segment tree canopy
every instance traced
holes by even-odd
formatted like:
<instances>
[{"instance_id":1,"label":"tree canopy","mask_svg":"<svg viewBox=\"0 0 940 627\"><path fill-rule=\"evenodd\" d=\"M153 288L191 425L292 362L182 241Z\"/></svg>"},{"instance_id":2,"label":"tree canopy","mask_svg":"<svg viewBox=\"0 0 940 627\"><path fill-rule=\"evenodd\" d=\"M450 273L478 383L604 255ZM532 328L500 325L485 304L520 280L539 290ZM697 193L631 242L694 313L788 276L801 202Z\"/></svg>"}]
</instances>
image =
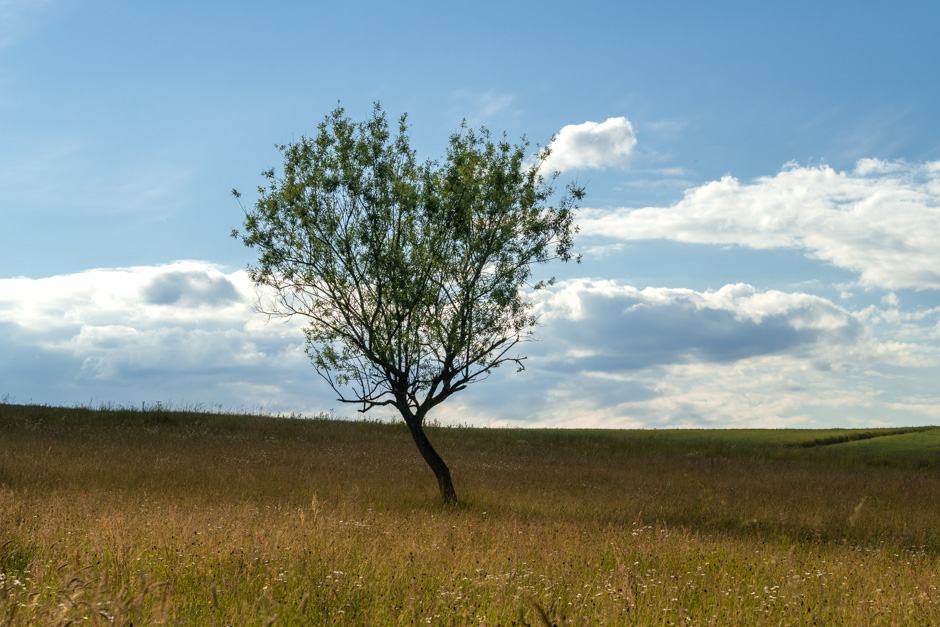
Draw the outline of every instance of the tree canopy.
<instances>
[{"instance_id":1,"label":"tree canopy","mask_svg":"<svg viewBox=\"0 0 940 627\"><path fill-rule=\"evenodd\" d=\"M574 216L584 188L572 183L559 192L553 186L558 174L541 172L550 146L529 157L527 141L517 145L465 124L451 136L442 160L419 162L410 144L406 115L401 117L394 134L379 103L368 119L354 122L339 106L319 124L317 136L278 147L284 157L283 171L268 170L253 208L245 211L244 230L232 234L258 253L258 263L248 268L254 283L269 287L274 297L258 307L268 315L306 318L306 349L317 371L345 403L357 403L363 412L379 406L392 406L402 415L422 455L436 475L444 501L457 501L449 469L427 440L423 428L428 412L453 394L489 376L494 369L510 361L521 369L523 357L514 349L531 335L537 320L526 292L540 290L554 280L534 280L535 265L573 259Z\"/></svg>"}]
</instances>

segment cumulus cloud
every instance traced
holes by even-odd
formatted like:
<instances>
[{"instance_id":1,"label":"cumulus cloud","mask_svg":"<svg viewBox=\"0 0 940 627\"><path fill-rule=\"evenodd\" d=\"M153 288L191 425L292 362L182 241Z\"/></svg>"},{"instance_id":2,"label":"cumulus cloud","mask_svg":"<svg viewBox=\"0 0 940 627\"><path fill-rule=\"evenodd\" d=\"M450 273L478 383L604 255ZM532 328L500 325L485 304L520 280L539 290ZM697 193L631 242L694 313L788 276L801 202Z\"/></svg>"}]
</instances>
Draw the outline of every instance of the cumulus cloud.
<instances>
[{"instance_id":1,"label":"cumulus cloud","mask_svg":"<svg viewBox=\"0 0 940 627\"><path fill-rule=\"evenodd\" d=\"M331 406L332 397L311 395L309 388L316 376L303 352L303 338L297 324L269 323L252 310L256 290L244 271L226 272L212 263L185 261L159 266L91 270L74 274L35 279L19 278L0 280L0 343L6 348L6 359L0 363L0 396L9 395L23 402L76 403L95 398L106 402L185 401L253 409L263 405L270 411L303 411ZM257 397L251 390L279 388L280 394Z\"/></svg>"},{"instance_id":2,"label":"cumulus cloud","mask_svg":"<svg viewBox=\"0 0 940 627\"><path fill-rule=\"evenodd\" d=\"M544 321L552 330L560 355L577 369L610 374L668 364L697 362L728 363L754 356L796 351L818 343L852 343L860 334L860 323L845 310L822 298L808 294L773 291L759 292L753 286L742 284L728 285L716 291L699 292L691 289L663 288L639 288L610 281L590 281L581 279L564 283L538 304Z\"/></svg>"},{"instance_id":3,"label":"cumulus cloud","mask_svg":"<svg viewBox=\"0 0 940 627\"><path fill-rule=\"evenodd\" d=\"M542 315L541 340L525 347L530 358L525 373L500 374L484 389L473 389L441 407L440 413L452 421L551 427L762 427L906 424L930 424L936 414L923 409L940 400L934 389L940 366L937 326L940 308L895 315L890 308L850 311L814 294L759 289L740 283L709 291L669 288L638 288L613 281L579 279L565 282L540 295L537 306Z\"/></svg>"},{"instance_id":4,"label":"cumulus cloud","mask_svg":"<svg viewBox=\"0 0 940 627\"><path fill-rule=\"evenodd\" d=\"M940 162L915 164L862 159L851 172L837 171L827 165L802 167L791 163L778 173L745 184L730 175L686 191L683 198L672 206L585 211L580 221L581 233L620 240L661 239L703 244L738 245L758 249L786 248L804 251L806 255L858 273L863 285L894 289L940 289L940 167Z\"/></svg>"},{"instance_id":5,"label":"cumulus cloud","mask_svg":"<svg viewBox=\"0 0 940 627\"><path fill-rule=\"evenodd\" d=\"M637 141L632 125L626 117L612 117L601 123L590 121L575 125L567 125L560 130L551 144L551 154L543 165L543 170L563 172L581 168L627 168Z\"/></svg>"},{"instance_id":6,"label":"cumulus cloud","mask_svg":"<svg viewBox=\"0 0 940 627\"><path fill-rule=\"evenodd\" d=\"M0 309L6 318L28 329L40 329L46 331L74 328L83 324L93 325L124 324L143 329L166 324L197 325L213 320L219 325L242 319L249 307L243 299L253 292L253 286L244 271L225 273L216 265L195 261L182 261L168 265L94 270L39 279L17 278L0 280ZM163 305L178 302L187 306L167 309Z\"/></svg>"},{"instance_id":7,"label":"cumulus cloud","mask_svg":"<svg viewBox=\"0 0 940 627\"><path fill-rule=\"evenodd\" d=\"M176 270L162 273L154 277L143 289L144 301L149 304L166 305L180 304L191 307L224 305L238 300L238 292L231 280L219 274L213 275L203 270Z\"/></svg>"}]
</instances>

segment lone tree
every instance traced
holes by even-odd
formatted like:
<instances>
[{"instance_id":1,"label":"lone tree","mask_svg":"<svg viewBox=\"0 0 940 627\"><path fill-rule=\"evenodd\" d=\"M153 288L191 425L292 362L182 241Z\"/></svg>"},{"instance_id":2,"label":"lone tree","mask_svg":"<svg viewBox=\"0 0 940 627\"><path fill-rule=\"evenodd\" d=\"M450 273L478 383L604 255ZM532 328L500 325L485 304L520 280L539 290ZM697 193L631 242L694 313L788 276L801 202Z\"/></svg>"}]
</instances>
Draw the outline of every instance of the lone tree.
<instances>
[{"instance_id":1,"label":"lone tree","mask_svg":"<svg viewBox=\"0 0 940 627\"><path fill-rule=\"evenodd\" d=\"M378 406L392 406L401 414L420 452L436 476L444 502L454 503L457 499L448 466L432 446L422 429L429 411L455 393L489 376L494 369L510 361L521 369L523 358L512 350L530 336L537 320L522 289L539 290L554 280L532 282L533 265L572 258L573 218L584 189L571 183L558 195L552 186L558 172L544 178L540 168L550 151L543 147L534 163L526 164L527 143L512 145L504 139L495 142L485 127L476 132L465 124L450 139L443 162L418 163L409 142L406 116L402 116L394 137L378 102L369 118L360 122L350 120L339 106L319 124L317 136L279 147L285 161L282 176L269 169L252 210L245 210L244 233L231 233L260 254L257 265L248 267L253 282L273 289L274 299L258 306L260 312L279 317L302 316L310 321L305 329L307 352L317 371L345 403L360 403L362 413Z\"/></svg>"}]
</instances>

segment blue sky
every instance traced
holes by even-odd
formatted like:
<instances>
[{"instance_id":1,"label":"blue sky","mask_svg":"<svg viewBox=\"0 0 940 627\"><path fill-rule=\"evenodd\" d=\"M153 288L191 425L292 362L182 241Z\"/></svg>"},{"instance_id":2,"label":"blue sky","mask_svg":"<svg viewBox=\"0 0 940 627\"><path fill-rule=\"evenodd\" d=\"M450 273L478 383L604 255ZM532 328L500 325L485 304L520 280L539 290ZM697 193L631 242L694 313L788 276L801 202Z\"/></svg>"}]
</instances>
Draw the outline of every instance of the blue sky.
<instances>
[{"instance_id":1,"label":"blue sky","mask_svg":"<svg viewBox=\"0 0 940 627\"><path fill-rule=\"evenodd\" d=\"M932 2L645 3L388 3L106 2L0 0L0 399L51 404L154 403L305 413L332 409L350 416L308 364L297 324L268 323L250 308L256 293L244 273L252 253L227 236L243 216L229 189L250 193L280 158L275 146L308 135L340 99L352 117L364 118L378 99L392 116L408 111L419 157L436 158L462 120L544 144L556 135L554 166L587 186L579 243L584 263L551 269L561 281L536 299L542 322L524 373L501 372L435 409L441 422L533 426L664 427L867 426L940 423L940 87L935 79L940 5Z\"/></svg>"}]
</instances>

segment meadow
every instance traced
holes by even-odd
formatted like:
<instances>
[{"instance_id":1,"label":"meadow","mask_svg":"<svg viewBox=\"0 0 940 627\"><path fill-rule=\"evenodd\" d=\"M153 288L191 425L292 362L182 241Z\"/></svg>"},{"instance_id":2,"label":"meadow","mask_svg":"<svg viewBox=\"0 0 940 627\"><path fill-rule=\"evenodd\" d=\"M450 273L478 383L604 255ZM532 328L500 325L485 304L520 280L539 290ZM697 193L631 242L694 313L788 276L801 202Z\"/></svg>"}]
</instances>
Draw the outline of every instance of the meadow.
<instances>
[{"instance_id":1,"label":"meadow","mask_svg":"<svg viewBox=\"0 0 940 627\"><path fill-rule=\"evenodd\" d=\"M940 428L861 430L546 430L429 428L429 437L451 466L461 505L441 506L435 480L401 424L227 415L162 408L60 408L1 404L0 409L0 624L62 624L305 625L940 625Z\"/></svg>"}]
</instances>

